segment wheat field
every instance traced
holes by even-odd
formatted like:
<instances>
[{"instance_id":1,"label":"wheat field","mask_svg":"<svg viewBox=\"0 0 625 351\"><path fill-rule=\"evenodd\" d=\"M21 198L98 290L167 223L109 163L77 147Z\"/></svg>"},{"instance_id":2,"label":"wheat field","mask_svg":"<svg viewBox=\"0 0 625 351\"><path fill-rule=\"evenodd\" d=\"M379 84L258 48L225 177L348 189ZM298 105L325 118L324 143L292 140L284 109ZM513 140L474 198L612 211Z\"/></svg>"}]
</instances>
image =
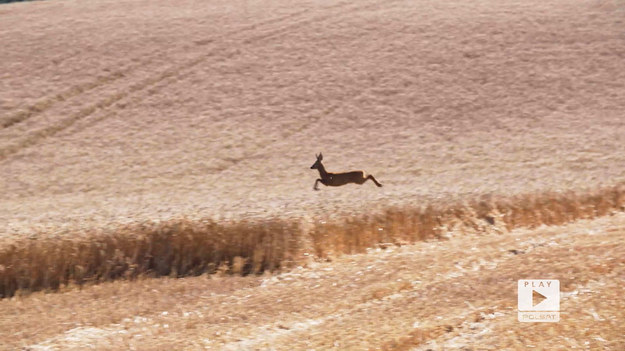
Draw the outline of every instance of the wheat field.
<instances>
[{"instance_id":1,"label":"wheat field","mask_svg":"<svg viewBox=\"0 0 625 351\"><path fill-rule=\"evenodd\" d=\"M128 0L51 0L0 4L0 288L0 349L101 349L389 349L522 349L526 347L619 350L624 347L623 305L617 297L623 286L623 214L625 207L625 2L618 0L434 1L222 0L200 1ZM520 326L514 318L515 297L508 284L533 274L560 278L568 298L562 305L571 314L556 326ZM310 168L321 150L328 171L364 170L383 183L311 189L319 174Z\"/></svg>"}]
</instances>

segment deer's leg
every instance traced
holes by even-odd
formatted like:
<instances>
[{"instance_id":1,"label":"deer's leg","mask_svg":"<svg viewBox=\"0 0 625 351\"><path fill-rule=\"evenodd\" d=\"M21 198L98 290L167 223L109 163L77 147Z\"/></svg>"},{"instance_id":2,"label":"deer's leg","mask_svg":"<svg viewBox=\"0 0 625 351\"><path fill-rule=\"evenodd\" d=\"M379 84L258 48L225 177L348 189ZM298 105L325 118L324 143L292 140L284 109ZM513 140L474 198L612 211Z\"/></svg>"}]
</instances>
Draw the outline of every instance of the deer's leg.
<instances>
[{"instance_id":1,"label":"deer's leg","mask_svg":"<svg viewBox=\"0 0 625 351\"><path fill-rule=\"evenodd\" d=\"M317 190L317 191L319 190L317 185L318 185L319 182L323 182L322 181L321 179L317 179L314 184L313 189L313 190Z\"/></svg>"},{"instance_id":2,"label":"deer's leg","mask_svg":"<svg viewBox=\"0 0 625 351\"><path fill-rule=\"evenodd\" d=\"M366 179L371 179L378 187L382 187L382 183L381 185L372 175L368 175Z\"/></svg>"}]
</instances>

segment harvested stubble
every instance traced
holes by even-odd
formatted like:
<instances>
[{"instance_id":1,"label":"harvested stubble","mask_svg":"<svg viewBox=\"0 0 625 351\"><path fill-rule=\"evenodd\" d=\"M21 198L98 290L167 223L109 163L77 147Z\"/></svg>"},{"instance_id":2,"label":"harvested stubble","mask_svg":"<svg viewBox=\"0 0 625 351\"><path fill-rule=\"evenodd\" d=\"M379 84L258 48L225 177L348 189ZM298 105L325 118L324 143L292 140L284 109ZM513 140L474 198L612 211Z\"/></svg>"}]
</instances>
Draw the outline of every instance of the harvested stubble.
<instances>
[{"instance_id":1,"label":"harvested stubble","mask_svg":"<svg viewBox=\"0 0 625 351\"><path fill-rule=\"evenodd\" d=\"M92 283L117 279L130 279L140 276L170 276L177 277L213 273L217 270L240 274L258 273L266 270L273 271L302 262L305 253L312 253L320 259L339 254L362 252L377 245L398 244L433 238L442 238L449 232L504 232L514 228L561 224L578 219L594 218L625 209L625 186L621 185L583 193L552 193L504 198L487 197L464 203L430 205L425 207L390 207L382 213L347 217L340 220L319 220L307 231L298 220L273 219L267 220L220 223L210 220L175 219L159 223L145 223L122 226L111 231L94 230L77 236L67 235L57 238L24 239L5 244L0 251L0 297L12 296L16 293L46 289L55 290L64 285Z\"/></svg>"}]
</instances>

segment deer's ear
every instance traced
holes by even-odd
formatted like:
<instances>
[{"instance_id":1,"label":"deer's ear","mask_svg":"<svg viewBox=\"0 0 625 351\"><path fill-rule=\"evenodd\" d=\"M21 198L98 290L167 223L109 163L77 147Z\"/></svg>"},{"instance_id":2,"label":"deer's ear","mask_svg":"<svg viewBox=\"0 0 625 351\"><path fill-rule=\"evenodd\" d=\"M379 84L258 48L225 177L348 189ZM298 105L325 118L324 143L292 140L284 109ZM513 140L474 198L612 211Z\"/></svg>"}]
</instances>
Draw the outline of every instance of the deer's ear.
<instances>
[{"instance_id":1,"label":"deer's ear","mask_svg":"<svg viewBox=\"0 0 625 351\"><path fill-rule=\"evenodd\" d=\"M320 151L318 158L321 162L323 158L323 157L321 152Z\"/></svg>"}]
</instances>

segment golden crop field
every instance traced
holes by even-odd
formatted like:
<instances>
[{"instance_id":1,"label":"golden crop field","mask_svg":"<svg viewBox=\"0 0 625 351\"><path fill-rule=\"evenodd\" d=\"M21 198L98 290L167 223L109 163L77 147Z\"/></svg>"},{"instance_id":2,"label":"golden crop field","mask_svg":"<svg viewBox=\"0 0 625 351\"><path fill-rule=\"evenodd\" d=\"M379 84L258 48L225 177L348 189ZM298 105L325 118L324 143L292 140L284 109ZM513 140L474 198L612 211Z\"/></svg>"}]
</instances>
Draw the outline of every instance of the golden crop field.
<instances>
[{"instance_id":1,"label":"golden crop field","mask_svg":"<svg viewBox=\"0 0 625 351\"><path fill-rule=\"evenodd\" d=\"M87 349L376 350L625 349L623 315L625 208L625 4L622 0L339 1L319 0L178 0L45 0L0 5L0 349L55 350ZM560 323L521 323L516 320L517 279L560 279L562 316ZM311 168L319 151L329 172L360 170L373 175L384 187L369 182L312 190L320 172Z\"/></svg>"}]
</instances>

